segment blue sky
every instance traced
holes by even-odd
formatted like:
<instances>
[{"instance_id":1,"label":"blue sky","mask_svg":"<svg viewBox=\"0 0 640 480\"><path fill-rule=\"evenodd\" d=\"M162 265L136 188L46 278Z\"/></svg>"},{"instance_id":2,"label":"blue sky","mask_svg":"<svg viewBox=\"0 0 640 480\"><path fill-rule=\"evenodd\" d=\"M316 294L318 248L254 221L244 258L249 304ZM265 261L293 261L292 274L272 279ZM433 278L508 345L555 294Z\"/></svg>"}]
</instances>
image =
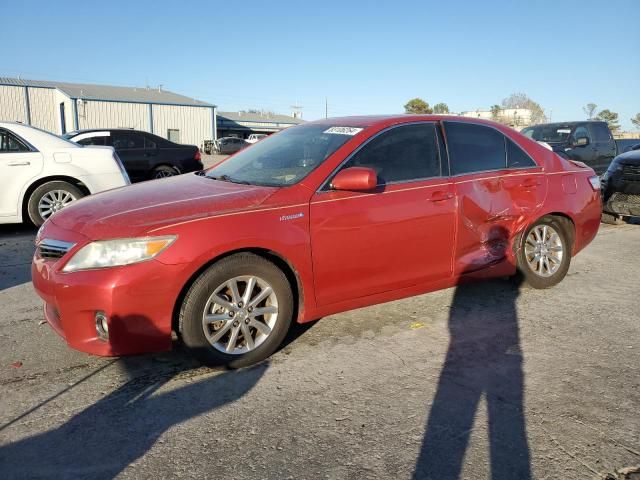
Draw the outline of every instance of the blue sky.
<instances>
[{"instance_id":1,"label":"blue sky","mask_svg":"<svg viewBox=\"0 0 640 480\"><path fill-rule=\"evenodd\" d=\"M133 1L83 2L3 0L0 36L4 49L0 75L39 79L138 86L162 84L169 90L217 104L223 110L262 108L290 114L292 103L302 104L304 119L324 117L324 101L328 98L329 116L401 112L405 101L418 95L432 104L443 101L454 111L488 108L513 92L524 92L543 106L555 121L585 118L582 108L588 101L619 113L624 128L631 129L630 117L640 112L640 0L567 0L401 1L388 2L332 1L224 1Z\"/></svg>"}]
</instances>

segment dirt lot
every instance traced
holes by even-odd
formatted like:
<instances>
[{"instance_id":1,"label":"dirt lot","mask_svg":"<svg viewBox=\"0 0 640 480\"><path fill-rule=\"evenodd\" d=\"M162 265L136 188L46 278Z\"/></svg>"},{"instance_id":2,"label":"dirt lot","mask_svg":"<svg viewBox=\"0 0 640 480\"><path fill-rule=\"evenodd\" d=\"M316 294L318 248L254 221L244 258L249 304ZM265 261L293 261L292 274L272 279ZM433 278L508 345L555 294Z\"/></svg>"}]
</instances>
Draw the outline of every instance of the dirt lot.
<instances>
[{"instance_id":1,"label":"dirt lot","mask_svg":"<svg viewBox=\"0 0 640 480\"><path fill-rule=\"evenodd\" d=\"M239 372L215 371L197 367L181 352L120 359L97 358L71 351L42 320L41 306L29 282L29 265L34 231L21 227L1 227L0 232L0 477L109 478L236 478L240 479L483 478L594 479L640 463L640 330L637 298L640 281L640 224L617 227L604 226L594 243L574 260L566 280L555 288L543 291L519 288L506 280L470 285L330 317L293 332L287 345L266 364Z\"/></svg>"}]
</instances>

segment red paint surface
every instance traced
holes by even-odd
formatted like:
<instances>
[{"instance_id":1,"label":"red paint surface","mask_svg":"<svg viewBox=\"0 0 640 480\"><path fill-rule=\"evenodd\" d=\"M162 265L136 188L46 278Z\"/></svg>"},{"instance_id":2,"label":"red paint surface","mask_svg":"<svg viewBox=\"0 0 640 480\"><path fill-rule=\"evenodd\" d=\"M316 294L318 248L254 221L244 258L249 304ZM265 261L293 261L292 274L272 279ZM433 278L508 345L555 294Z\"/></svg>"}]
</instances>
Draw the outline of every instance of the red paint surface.
<instances>
[{"instance_id":1,"label":"red paint surface","mask_svg":"<svg viewBox=\"0 0 640 480\"><path fill-rule=\"evenodd\" d=\"M65 209L45 224L39 236L77 243L70 253L57 262L34 257L32 272L34 287L44 300L47 321L73 348L99 355L118 355L170 349L173 317L181 299L181 292L203 268L222 255L247 249L264 251L285 260L297 276L300 304L297 321L304 322L338 312L449 287L468 277L485 278L515 273L514 240L539 217L552 213L568 216L575 225L574 255L587 245L598 232L601 208L599 192L594 192L588 180L594 171L565 161L552 152L508 128L489 122L452 116L457 121L490 124L518 143L538 164L535 168L494 171L381 186L369 191L317 191L350 153L369 137L394 124L421 121L440 121L448 117L407 115L390 117L365 117L323 120L318 123L365 127L300 183L286 188L259 187L220 182L192 174L132 186L88 197ZM74 252L92 240L157 235L178 235L176 242L152 261L129 266L70 273L60 271ZM108 343L97 338L93 316L99 310L108 314L110 337ZM371 180L358 171L363 184Z\"/></svg>"}]
</instances>

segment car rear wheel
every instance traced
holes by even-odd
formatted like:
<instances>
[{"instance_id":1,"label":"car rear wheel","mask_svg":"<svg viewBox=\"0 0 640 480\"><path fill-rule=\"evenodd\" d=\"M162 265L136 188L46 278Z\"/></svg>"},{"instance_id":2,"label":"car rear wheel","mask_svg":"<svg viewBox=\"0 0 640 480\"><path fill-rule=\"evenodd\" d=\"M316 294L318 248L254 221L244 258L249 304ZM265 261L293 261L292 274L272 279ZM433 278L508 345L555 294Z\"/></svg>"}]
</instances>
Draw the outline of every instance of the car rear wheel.
<instances>
[{"instance_id":1,"label":"car rear wheel","mask_svg":"<svg viewBox=\"0 0 640 480\"><path fill-rule=\"evenodd\" d=\"M603 212L601 216L601 219L602 223L610 224L615 225L621 225L625 223L624 219L622 216L614 214Z\"/></svg>"},{"instance_id":2,"label":"car rear wheel","mask_svg":"<svg viewBox=\"0 0 640 480\"><path fill-rule=\"evenodd\" d=\"M560 282L566 275L570 265L571 253L571 247L565 227L558 219L551 217L544 217L538 221L526 231L522 238L522 245L518 252L518 268L525 280L530 286L540 289L551 287Z\"/></svg>"},{"instance_id":3,"label":"car rear wheel","mask_svg":"<svg viewBox=\"0 0 640 480\"><path fill-rule=\"evenodd\" d=\"M293 318L293 297L291 288L285 274L273 263L259 256L249 253L240 253L223 259L208 268L194 283L185 297L180 311L179 332L182 342L195 357L206 365L222 365L232 368L244 367L263 360L273 353L283 341Z\"/></svg>"},{"instance_id":4,"label":"car rear wheel","mask_svg":"<svg viewBox=\"0 0 640 480\"><path fill-rule=\"evenodd\" d=\"M152 170L150 178L153 179L159 179L179 175L179 172L175 168L168 166L159 166Z\"/></svg>"},{"instance_id":5,"label":"car rear wheel","mask_svg":"<svg viewBox=\"0 0 640 480\"><path fill-rule=\"evenodd\" d=\"M31 194L28 201L27 209L30 221L36 226L40 226L54 213L69 205L71 203L85 196L76 186L64 181L52 181L43 184L35 189Z\"/></svg>"}]
</instances>

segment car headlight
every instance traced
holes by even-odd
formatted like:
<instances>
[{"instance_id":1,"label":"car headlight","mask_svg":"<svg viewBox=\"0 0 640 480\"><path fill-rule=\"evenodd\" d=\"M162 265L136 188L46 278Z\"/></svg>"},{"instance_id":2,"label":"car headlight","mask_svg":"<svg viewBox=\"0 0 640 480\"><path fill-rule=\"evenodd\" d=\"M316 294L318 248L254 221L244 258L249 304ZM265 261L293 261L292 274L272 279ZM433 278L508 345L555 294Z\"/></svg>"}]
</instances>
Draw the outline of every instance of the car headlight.
<instances>
[{"instance_id":1,"label":"car headlight","mask_svg":"<svg viewBox=\"0 0 640 480\"><path fill-rule=\"evenodd\" d=\"M155 257L172 244L176 240L176 236L133 238L98 241L89 243L76 252L63 269L63 272L72 272L80 270L103 268L128 265L149 260Z\"/></svg>"}]
</instances>

